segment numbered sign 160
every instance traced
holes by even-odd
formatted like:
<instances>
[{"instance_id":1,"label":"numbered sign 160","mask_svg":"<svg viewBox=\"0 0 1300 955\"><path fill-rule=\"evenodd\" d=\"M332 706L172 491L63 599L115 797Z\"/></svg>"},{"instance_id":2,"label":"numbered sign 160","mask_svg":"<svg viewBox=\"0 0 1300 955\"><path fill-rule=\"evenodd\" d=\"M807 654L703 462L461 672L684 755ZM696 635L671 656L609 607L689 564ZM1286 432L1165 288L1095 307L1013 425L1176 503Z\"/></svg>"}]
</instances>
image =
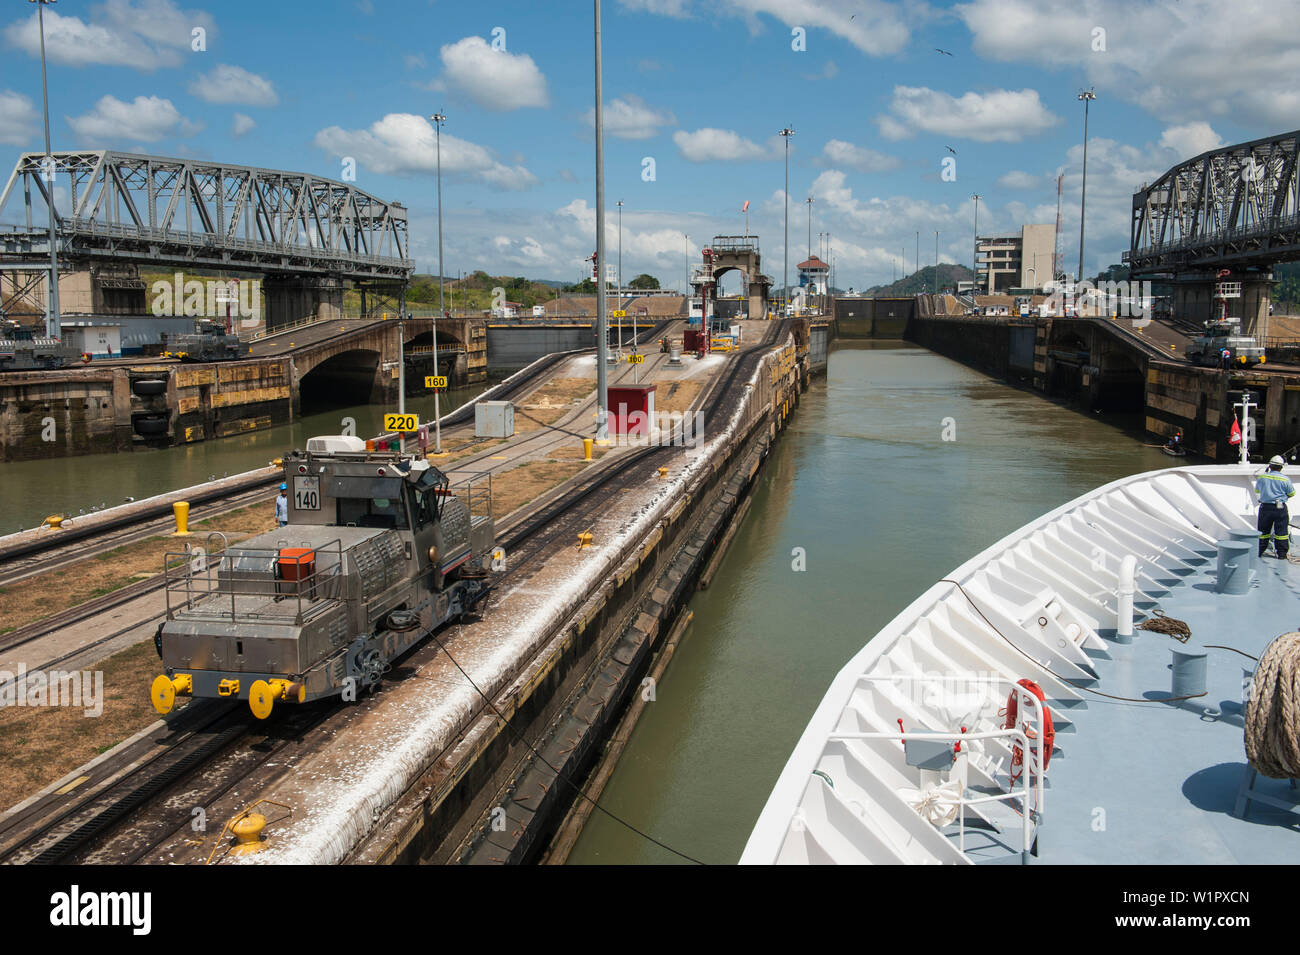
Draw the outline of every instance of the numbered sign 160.
<instances>
[{"instance_id":1,"label":"numbered sign 160","mask_svg":"<svg viewBox=\"0 0 1300 955\"><path fill-rule=\"evenodd\" d=\"M443 389L447 388L448 384L446 376L425 376L424 380L426 389Z\"/></svg>"},{"instance_id":2,"label":"numbered sign 160","mask_svg":"<svg viewBox=\"0 0 1300 955\"><path fill-rule=\"evenodd\" d=\"M385 432L413 432L419 429L418 414L399 414L393 413L384 415L383 422L383 428Z\"/></svg>"}]
</instances>

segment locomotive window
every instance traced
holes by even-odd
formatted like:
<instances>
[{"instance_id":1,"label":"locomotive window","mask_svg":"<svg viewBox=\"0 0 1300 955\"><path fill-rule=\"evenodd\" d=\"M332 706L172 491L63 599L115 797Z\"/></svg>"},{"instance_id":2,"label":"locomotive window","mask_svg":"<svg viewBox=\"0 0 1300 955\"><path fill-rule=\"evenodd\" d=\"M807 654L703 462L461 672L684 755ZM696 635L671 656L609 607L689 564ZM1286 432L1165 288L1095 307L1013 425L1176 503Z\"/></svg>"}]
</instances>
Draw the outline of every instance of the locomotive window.
<instances>
[{"instance_id":1,"label":"locomotive window","mask_svg":"<svg viewBox=\"0 0 1300 955\"><path fill-rule=\"evenodd\" d=\"M338 500L338 523L342 525L352 525L362 527L395 528L405 529L408 525L407 521L406 510L400 497L394 498L343 498Z\"/></svg>"}]
</instances>

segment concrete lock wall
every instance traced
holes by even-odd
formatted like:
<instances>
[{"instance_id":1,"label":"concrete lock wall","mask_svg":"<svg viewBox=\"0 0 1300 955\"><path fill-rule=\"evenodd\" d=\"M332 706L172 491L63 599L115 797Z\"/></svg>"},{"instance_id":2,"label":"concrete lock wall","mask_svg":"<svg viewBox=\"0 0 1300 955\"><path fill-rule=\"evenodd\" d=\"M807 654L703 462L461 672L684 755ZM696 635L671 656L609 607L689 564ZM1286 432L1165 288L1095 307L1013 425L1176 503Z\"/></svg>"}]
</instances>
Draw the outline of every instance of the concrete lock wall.
<instances>
[{"instance_id":1,"label":"concrete lock wall","mask_svg":"<svg viewBox=\"0 0 1300 955\"><path fill-rule=\"evenodd\" d=\"M288 358L200 365L134 365L127 367L70 369L54 372L17 372L0 375L0 460L17 460L175 445L259 430L292 420L291 379ZM139 382L163 383L142 387Z\"/></svg>"}]
</instances>

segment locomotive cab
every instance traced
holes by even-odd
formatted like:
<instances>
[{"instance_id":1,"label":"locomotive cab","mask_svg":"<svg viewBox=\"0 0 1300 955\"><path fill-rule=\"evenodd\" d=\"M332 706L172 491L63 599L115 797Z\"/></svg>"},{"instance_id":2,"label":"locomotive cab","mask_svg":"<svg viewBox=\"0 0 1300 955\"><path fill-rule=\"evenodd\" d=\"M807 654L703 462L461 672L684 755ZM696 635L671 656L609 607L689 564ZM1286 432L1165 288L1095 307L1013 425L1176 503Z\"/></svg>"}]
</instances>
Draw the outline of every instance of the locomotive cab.
<instances>
[{"instance_id":1,"label":"locomotive cab","mask_svg":"<svg viewBox=\"0 0 1300 955\"><path fill-rule=\"evenodd\" d=\"M492 584L488 566L494 544L490 486L468 482L453 488L446 475L420 455L368 450L357 438L331 436L309 440L307 451L286 455L284 479L289 488L288 525L228 547L220 535L210 535L205 548L167 557L167 614L156 641L166 671L155 679L151 694L156 710L169 712L177 694L244 698L258 717L268 716L277 701L302 702L336 695L353 701L360 690L373 687L391 663L435 629L482 601Z\"/></svg>"}]
</instances>

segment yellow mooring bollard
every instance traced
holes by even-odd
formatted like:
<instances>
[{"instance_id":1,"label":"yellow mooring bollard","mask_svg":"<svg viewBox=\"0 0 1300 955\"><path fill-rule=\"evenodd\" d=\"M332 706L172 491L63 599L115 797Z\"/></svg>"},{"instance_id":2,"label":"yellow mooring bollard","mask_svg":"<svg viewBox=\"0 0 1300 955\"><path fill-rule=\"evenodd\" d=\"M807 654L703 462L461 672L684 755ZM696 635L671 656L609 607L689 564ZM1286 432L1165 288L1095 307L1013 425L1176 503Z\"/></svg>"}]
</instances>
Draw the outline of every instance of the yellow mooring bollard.
<instances>
[{"instance_id":1,"label":"yellow mooring bollard","mask_svg":"<svg viewBox=\"0 0 1300 955\"><path fill-rule=\"evenodd\" d=\"M583 438L584 461L592 461L593 448L594 440L590 438Z\"/></svg>"},{"instance_id":2,"label":"yellow mooring bollard","mask_svg":"<svg viewBox=\"0 0 1300 955\"><path fill-rule=\"evenodd\" d=\"M179 501L173 504L173 508L176 525L176 530L173 536L185 536L189 535L188 526L189 502Z\"/></svg>"}]
</instances>

